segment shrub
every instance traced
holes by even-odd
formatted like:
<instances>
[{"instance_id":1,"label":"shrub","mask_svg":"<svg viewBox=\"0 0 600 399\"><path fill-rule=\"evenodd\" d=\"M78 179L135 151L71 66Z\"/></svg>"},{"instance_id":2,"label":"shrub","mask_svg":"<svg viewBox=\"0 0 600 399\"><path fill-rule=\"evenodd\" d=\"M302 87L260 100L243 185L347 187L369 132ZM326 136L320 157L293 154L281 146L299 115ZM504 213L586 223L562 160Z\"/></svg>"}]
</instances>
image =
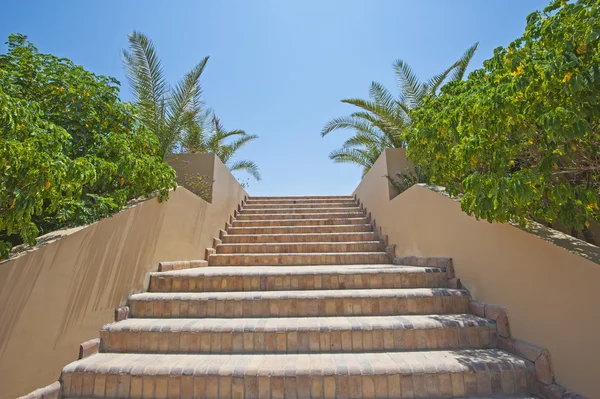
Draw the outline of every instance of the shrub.
<instances>
[{"instance_id":1,"label":"shrub","mask_svg":"<svg viewBox=\"0 0 600 399\"><path fill-rule=\"evenodd\" d=\"M505 48L496 49L493 57L485 62L483 68L472 73L466 81L451 83L443 88L441 95L430 99L412 114L413 124L406 137L409 158L427 171L432 183L445 185L452 194L463 193L461 204L463 210L479 218L502 222L513 220L525 225L528 219L541 219L548 222L558 221L586 234L590 221L598 221L598 204L600 160L600 55L600 0L580 0L576 2L553 1L545 10L528 15L525 34Z\"/></svg>"},{"instance_id":2,"label":"shrub","mask_svg":"<svg viewBox=\"0 0 600 399\"><path fill-rule=\"evenodd\" d=\"M419 167L415 167L414 170L404 173L406 172L399 171L395 173L395 177L387 175L385 176L394 189L395 191L395 196L399 195L414 185L422 183L428 183L430 179Z\"/></svg>"},{"instance_id":3,"label":"shrub","mask_svg":"<svg viewBox=\"0 0 600 399\"><path fill-rule=\"evenodd\" d=\"M183 186L190 191L203 199L208 202L212 202L212 192L214 181L207 175L202 175L198 173L193 173L191 174L184 174L184 182Z\"/></svg>"},{"instance_id":4,"label":"shrub","mask_svg":"<svg viewBox=\"0 0 600 399\"><path fill-rule=\"evenodd\" d=\"M8 52L0 56L0 168L0 255L7 256L12 245L21 242L33 244L38 235L58 228L89 223L120 210L128 200L158 192L161 197L167 197L169 189L175 187L173 169L157 157L158 141L136 121L134 108L118 100L119 86L116 80L89 72L66 59L40 53L23 35L10 35L8 42Z\"/></svg>"}]
</instances>

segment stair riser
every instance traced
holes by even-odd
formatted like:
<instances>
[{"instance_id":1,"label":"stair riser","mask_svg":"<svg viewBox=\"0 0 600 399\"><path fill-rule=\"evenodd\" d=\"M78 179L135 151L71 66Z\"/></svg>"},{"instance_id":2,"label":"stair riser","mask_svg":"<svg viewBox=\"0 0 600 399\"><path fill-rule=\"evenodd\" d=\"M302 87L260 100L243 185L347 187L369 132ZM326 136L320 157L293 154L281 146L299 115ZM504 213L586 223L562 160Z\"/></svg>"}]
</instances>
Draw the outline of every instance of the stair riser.
<instances>
[{"instance_id":1,"label":"stair riser","mask_svg":"<svg viewBox=\"0 0 600 399\"><path fill-rule=\"evenodd\" d=\"M309 203L299 204L295 203L267 204L245 203L244 202L243 209L246 210L277 209L285 208L286 209L318 208L359 208L358 204L354 202L333 202L315 203L311 202Z\"/></svg>"},{"instance_id":2,"label":"stair riser","mask_svg":"<svg viewBox=\"0 0 600 399\"><path fill-rule=\"evenodd\" d=\"M219 354L242 353L297 353L342 352L421 350L472 349L487 349L496 347L497 337L495 326L467 326L423 329L380 329L366 330L357 325L356 328L337 329L332 331L307 330L291 331L263 331L259 330L241 331L126 331L101 331L101 352L158 353L210 353Z\"/></svg>"},{"instance_id":3,"label":"stair riser","mask_svg":"<svg viewBox=\"0 0 600 399\"><path fill-rule=\"evenodd\" d=\"M330 225L296 226L282 226L260 227L230 227L227 231L228 235L270 234L300 234L323 233L329 233L334 234L339 233L362 232L372 232L372 226L367 224L354 224L352 225Z\"/></svg>"},{"instance_id":4,"label":"stair riser","mask_svg":"<svg viewBox=\"0 0 600 399\"><path fill-rule=\"evenodd\" d=\"M300 213L296 214L238 214L235 220L280 220L303 219L329 219L335 218L339 219L348 218L358 218L365 217L365 214L362 212L354 213L348 212L343 213L332 213L304 214Z\"/></svg>"},{"instance_id":5,"label":"stair riser","mask_svg":"<svg viewBox=\"0 0 600 399\"><path fill-rule=\"evenodd\" d=\"M351 218L347 219L304 219L282 220L234 220L232 224L233 227L266 227L273 226L275 227L280 226L284 227L303 226L319 226L340 225L363 224L368 224L368 223L366 218Z\"/></svg>"},{"instance_id":6,"label":"stair riser","mask_svg":"<svg viewBox=\"0 0 600 399\"><path fill-rule=\"evenodd\" d=\"M260 265L264 266L275 265L332 265L337 264L341 265L360 264L373 264L390 263L389 257L384 253L341 253L337 254L329 254L325 255L319 254L260 254L256 255L240 254L218 254L209 256L209 266L256 266Z\"/></svg>"},{"instance_id":7,"label":"stair riser","mask_svg":"<svg viewBox=\"0 0 600 399\"><path fill-rule=\"evenodd\" d=\"M370 289L399 288L447 288L447 278L445 272L428 272L426 273L389 273L367 274L334 274L300 275L260 276L237 276L223 277L219 276L193 277L187 277L151 276L150 281L150 292L216 292L239 291L272 291L307 290Z\"/></svg>"},{"instance_id":8,"label":"stair riser","mask_svg":"<svg viewBox=\"0 0 600 399\"><path fill-rule=\"evenodd\" d=\"M334 204L340 203L347 204L353 204L354 206L358 205L356 201L352 199L341 200L331 199L299 200L291 200L248 200L243 204L252 205L293 205L316 204L323 204L321 203Z\"/></svg>"},{"instance_id":9,"label":"stair riser","mask_svg":"<svg viewBox=\"0 0 600 399\"><path fill-rule=\"evenodd\" d=\"M208 299L204 300L129 300L130 311L133 317L148 318L169 318L244 317L295 317L379 315L439 314L462 313L468 312L469 297L465 296L435 296L431 297L380 297L358 298L313 298L237 300Z\"/></svg>"},{"instance_id":10,"label":"stair riser","mask_svg":"<svg viewBox=\"0 0 600 399\"><path fill-rule=\"evenodd\" d=\"M380 238L374 233L340 233L338 234L299 234L277 235L227 235L222 237L222 242L225 244L248 243L287 243L310 242L349 242L372 241L376 241Z\"/></svg>"},{"instance_id":11,"label":"stair riser","mask_svg":"<svg viewBox=\"0 0 600 399\"><path fill-rule=\"evenodd\" d=\"M216 248L217 254L240 254L263 253L318 253L341 252L371 252L384 251L385 245L381 242L368 242L366 243L307 243L271 244L267 245L259 244L240 244L218 245Z\"/></svg>"},{"instance_id":12,"label":"stair riser","mask_svg":"<svg viewBox=\"0 0 600 399\"><path fill-rule=\"evenodd\" d=\"M251 209L244 207L241 212L241 214L288 214L321 213L346 213L350 212L357 213L361 213L362 211L359 207L323 208L271 208L255 209Z\"/></svg>"},{"instance_id":13,"label":"stair riser","mask_svg":"<svg viewBox=\"0 0 600 399\"><path fill-rule=\"evenodd\" d=\"M282 364L282 370L275 375L258 375L254 372L245 372L245 368L241 366L239 374L234 375L233 370L224 372L213 368L199 374L187 369L181 375L169 376L169 367L160 367L156 375L147 375L141 370L135 374L128 370L122 373L117 370L95 375L81 371L62 375L63 395L71 397L137 398L169 399L174 398L269 398L336 398L340 399L355 398L440 398L506 394L521 394L536 390L533 365L512 368L510 364L505 369L440 373L430 370L414 374L409 368L398 371L397 366L387 368L380 374L370 373L360 374L360 367L355 363L350 365L353 371L348 372L348 364L339 364L340 374L332 375L312 374L305 370L297 372L295 365L287 365ZM381 366L374 363L371 368Z\"/></svg>"},{"instance_id":14,"label":"stair riser","mask_svg":"<svg viewBox=\"0 0 600 399\"><path fill-rule=\"evenodd\" d=\"M276 201L281 200L286 201L309 200L313 201L314 200L354 200L354 197L350 196L261 196L257 197L249 197L246 201L253 201L272 200Z\"/></svg>"}]
</instances>

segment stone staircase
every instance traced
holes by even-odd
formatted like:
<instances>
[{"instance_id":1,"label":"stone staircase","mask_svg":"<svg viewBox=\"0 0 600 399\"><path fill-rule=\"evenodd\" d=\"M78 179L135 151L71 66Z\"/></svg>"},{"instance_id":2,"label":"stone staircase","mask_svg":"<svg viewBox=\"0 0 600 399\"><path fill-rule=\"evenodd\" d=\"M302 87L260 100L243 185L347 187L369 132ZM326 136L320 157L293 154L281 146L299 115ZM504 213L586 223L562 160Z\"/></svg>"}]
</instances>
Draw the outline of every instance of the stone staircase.
<instances>
[{"instance_id":1,"label":"stone staircase","mask_svg":"<svg viewBox=\"0 0 600 399\"><path fill-rule=\"evenodd\" d=\"M99 353L67 365L61 374L62 397L141 398L424 398L527 398L536 389L533 363L497 349L496 322L469 314L469 297L466 291L447 288L447 276L444 268L393 265L364 212L351 196L329 197L253 197L248 199L208 256L208 266L151 273L149 291L129 297L130 318L102 327ZM206 264L199 261L186 266Z\"/></svg>"}]
</instances>

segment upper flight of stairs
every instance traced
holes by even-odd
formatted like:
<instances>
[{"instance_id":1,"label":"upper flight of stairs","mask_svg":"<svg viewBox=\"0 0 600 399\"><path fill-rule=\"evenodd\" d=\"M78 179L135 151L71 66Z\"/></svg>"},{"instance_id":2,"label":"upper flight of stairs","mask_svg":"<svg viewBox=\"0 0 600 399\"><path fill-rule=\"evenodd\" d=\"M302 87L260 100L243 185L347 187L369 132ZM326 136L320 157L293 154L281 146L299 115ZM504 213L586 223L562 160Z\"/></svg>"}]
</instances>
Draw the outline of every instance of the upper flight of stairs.
<instances>
[{"instance_id":1,"label":"upper flight of stairs","mask_svg":"<svg viewBox=\"0 0 600 399\"><path fill-rule=\"evenodd\" d=\"M533 363L497 349L496 322L469 314L468 292L448 288L446 270L441 268L392 265L381 238L375 233L361 206L350 196L324 197L252 197L246 200L213 252L208 253L208 266L151 273L148 292L132 295L128 302L130 318L102 327L100 353L67 365L61 374L62 397L144 398L165 399L188 398L488 398L527 398L536 390Z\"/></svg>"}]
</instances>

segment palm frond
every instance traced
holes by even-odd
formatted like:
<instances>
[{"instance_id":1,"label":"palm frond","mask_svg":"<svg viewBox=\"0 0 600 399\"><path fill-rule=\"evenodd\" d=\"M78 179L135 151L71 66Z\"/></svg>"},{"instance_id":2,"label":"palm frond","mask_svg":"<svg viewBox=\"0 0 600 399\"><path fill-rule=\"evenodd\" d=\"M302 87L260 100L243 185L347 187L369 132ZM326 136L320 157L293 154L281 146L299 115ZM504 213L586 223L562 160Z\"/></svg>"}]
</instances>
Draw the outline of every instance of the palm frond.
<instances>
[{"instance_id":1,"label":"palm frond","mask_svg":"<svg viewBox=\"0 0 600 399\"><path fill-rule=\"evenodd\" d=\"M230 171L245 171L255 178L257 181L261 181L261 177L258 166L254 162L247 160L242 160L236 162L229 166Z\"/></svg>"},{"instance_id":2,"label":"palm frond","mask_svg":"<svg viewBox=\"0 0 600 399\"><path fill-rule=\"evenodd\" d=\"M372 82L369 91L369 96L374 100L376 104L387 109L391 110L395 108L396 101L392 93L386 88L378 82Z\"/></svg>"},{"instance_id":3,"label":"palm frond","mask_svg":"<svg viewBox=\"0 0 600 399\"><path fill-rule=\"evenodd\" d=\"M424 88L410 66L402 60L398 59L392 64L395 71L397 83L401 92L400 97L400 102L407 104L408 108L411 109L417 106L421 103L424 93Z\"/></svg>"},{"instance_id":4,"label":"palm frond","mask_svg":"<svg viewBox=\"0 0 600 399\"><path fill-rule=\"evenodd\" d=\"M466 50L465 52L457 62L457 65L451 78L451 81L455 81L462 80L467 69L470 63L478 48L479 44L477 41L476 43Z\"/></svg>"},{"instance_id":5,"label":"palm frond","mask_svg":"<svg viewBox=\"0 0 600 399\"><path fill-rule=\"evenodd\" d=\"M366 149L354 148L343 147L333 151L329 154L329 158L336 163L352 163L357 164L363 167L363 176L368 172L375 162L378 156L374 157L375 153Z\"/></svg>"},{"instance_id":6,"label":"palm frond","mask_svg":"<svg viewBox=\"0 0 600 399\"><path fill-rule=\"evenodd\" d=\"M436 95L437 91L443 84L448 77L456 68L458 64L454 64L448 68L440 74L435 75L427 81L424 86L425 87L426 95Z\"/></svg>"},{"instance_id":7,"label":"palm frond","mask_svg":"<svg viewBox=\"0 0 600 399\"><path fill-rule=\"evenodd\" d=\"M258 138L258 136L254 135L247 135L244 133L242 137L229 144L221 144L215 153L218 155L222 162L227 163L234 154L242 147L249 142Z\"/></svg>"},{"instance_id":8,"label":"palm frond","mask_svg":"<svg viewBox=\"0 0 600 399\"><path fill-rule=\"evenodd\" d=\"M122 50L122 57L126 73L134 98L140 109L140 116L143 122L158 136L160 136L162 120L164 119L164 101L168 91L168 87L160 60L157 55L152 41L140 32L135 31L128 36L129 50Z\"/></svg>"},{"instance_id":9,"label":"palm frond","mask_svg":"<svg viewBox=\"0 0 600 399\"><path fill-rule=\"evenodd\" d=\"M322 128L321 135L323 137L331 132L335 130L346 129L352 129L358 131L369 132L373 130L373 129L370 123L359 118L351 117L339 117L331 120Z\"/></svg>"},{"instance_id":10,"label":"palm frond","mask_svg":"<svg viewBox=\"0 0 600 399\"><path fill-rule=\"evenodd\" d=\"M368 148L375 147L385 149L391 146L386 136L385 135L377 136L369 135L362 133L357 133L349 138L344 142L343 147L353 148L356 147L361 147Z\"/></svg>"},{"instance_id":11,"label":"palm frond","mask_svg":"<svg viewBox=\"0 0 600 399\"><path fill-rule=\"evenodd\" d=\"M171 96L168 101L167 115L168 117L165 137L163 138L164 144L163 151L166 153L179 137L183 127L184 114L189 113L200 113L201 101L200 99L201 91L199 80L209 58L205 57L202 61L195 66L176 86L172 91Z\"/></svg>"},{"instance_id":12,"label":"palm frond","mask_svg":"<svg viewBox=\"0 0 600 399\"><path fill-rule=\"evenodd\" d=\"M357 107L361 108L366 111L369 112L377 114L381 109L381 107L374 101L365 100L357 98L352 98L350 99L345 99L341 100L341 102L356 106Z\"/></svg>"},{"instance_id":13,"label":"palm frond","mask_svg":"<svg viewBox=\"0 0 600 399\"><path fill-rule=\"evenodd\" d=\"M198 123L198 113L189 111L185 113L183 120L183 133L180 142L182 149L189 153L202 153L206 152L205 139L205 132L203 123Z\"/></svg>"},{"instance_id":14,"label":"palm frond","mask_svg":"<svg viewBox=\"0 0 600 399\"><path fill-rule=\"evenodd\" d=\"M237 151L248 143L257 139L258 139L258 135L249 135L244 133L243 137L240 138L228 145L231 149L232 154L237 152Z\"/></svg>"},{"instance_id":15,"label":"palm frond","mask_svg":"<svg viewBox=\"0 0 600 399\"><path fill-rule=\"evenodd\" d=\"M214 133L215 137L220 141L222 141L227 138L240 135L244 136L248 134L243 130L237 129L229 131L228 131L221 129L220 130Z\"/></svg>"}]
</instances>

